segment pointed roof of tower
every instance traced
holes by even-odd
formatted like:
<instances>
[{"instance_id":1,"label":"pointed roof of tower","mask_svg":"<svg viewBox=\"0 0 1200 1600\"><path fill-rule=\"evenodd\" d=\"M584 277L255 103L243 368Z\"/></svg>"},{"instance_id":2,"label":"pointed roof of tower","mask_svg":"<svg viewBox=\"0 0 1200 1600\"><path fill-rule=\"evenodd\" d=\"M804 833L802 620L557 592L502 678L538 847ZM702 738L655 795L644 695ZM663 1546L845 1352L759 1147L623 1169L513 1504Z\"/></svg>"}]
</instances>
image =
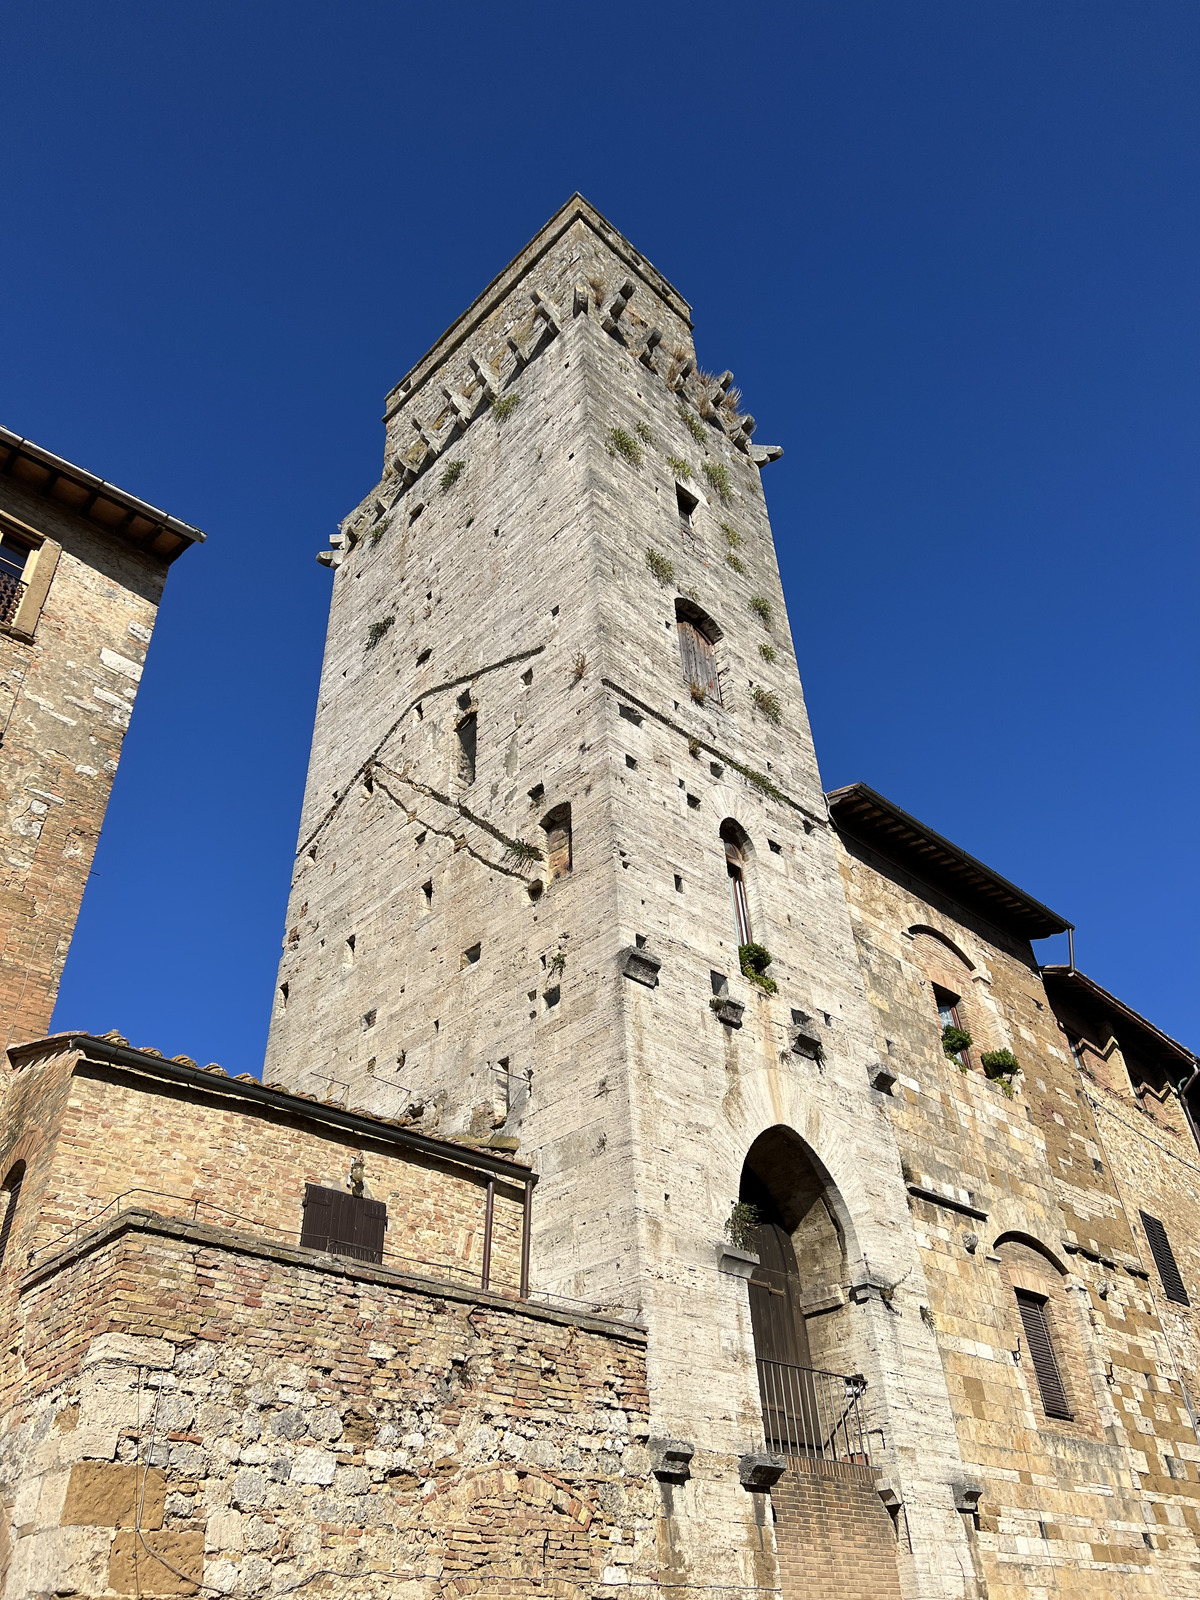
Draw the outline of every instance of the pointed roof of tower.
<instances>
[{"instance_id":1,"label":"pointed roof of tower","mask_svg":"<svg viewBox=\"0 0 1200 1600\"><path fill-rule=\"evenodd\" d=\"M637 277L691 327L690 305L673 286L580 192L572 195L420 359L390 392L385 400L385 420L410 390L419 387L431 369L443 362L461 346L498 305L576 222L584 222Z\"/></svg>"}]
</instances>

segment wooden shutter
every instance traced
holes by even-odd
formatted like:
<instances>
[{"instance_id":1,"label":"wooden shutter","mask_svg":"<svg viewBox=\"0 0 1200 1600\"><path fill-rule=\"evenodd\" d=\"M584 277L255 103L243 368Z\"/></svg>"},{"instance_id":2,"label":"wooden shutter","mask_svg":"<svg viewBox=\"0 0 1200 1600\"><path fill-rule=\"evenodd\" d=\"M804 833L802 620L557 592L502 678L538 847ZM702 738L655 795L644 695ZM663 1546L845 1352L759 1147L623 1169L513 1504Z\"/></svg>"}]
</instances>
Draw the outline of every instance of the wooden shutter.
<instances>
[{"instance_id":1,"label":"wooden shutter","mask_svg":"<svg viewBox=\"0 0 1200 1600\"><path fill-rule=\"evenodd\" d=\"M1183 1305L1190 1305L1190 1300L1184 1285L1165 1229L1161 1221L1140 1210L1139 1214L1167 1299Z\"/></svg>"},{"instance_id":2,"label":"wooden shutter","mask_svg":"<svg viewBox=\"0 0 1200 1600\"><path fill-rule=\"evenodd\" d=\"M333 1201L340 1197L339 1192L308 1183L305 1189L303 1221L300 1242L302 1246L323 1250L330 1249Z\"/></svg>"},{"instance_id":3,"label":"wooden shutter","mask_svg":"<svg viewBox=\"0 0 1200 1600\"><path fill-rule=\"evenodd\" d=\"M1049 1418L1068 1420L1072 1417L1050 1335L1045 1309L1045 1301L1039 1296L1017 1289L1016 1297L1025 1335L1026 1344L1038 1383L1044 1413Z\"/></svg>"},{"instance_id":4,"label":"wooden shutter","mask_svg":"<svg viewBox=\"0 0 1200 1600\"><path fill-rule=\"evenodd\" d=\"M350 1256L360 1260L382 1262L387 1211L384 1203L341 1191L308 1184L305 1191L301 1245Z\"/></svg>"},{"instance_id":5,"label":"wooden shutter","mask_svg":"<svg viewBox=\"0 0 1200 1600\"><path fill-rule=\"evenodd\" d=\"M721 692L713 645L700 631L695 624L680 618L677 624L684 675L687 682L704 688L708 696L721 703Z\"/></svg>"},{"instance_id":6,"label":"wooden shutter","mask_svg":"<svg viewBox=\"0 0 1200 1600\"><path fill-rule=\"evenodd\" d=\"M2 1264L6 1253L16 1213L25 1170L25 1162L18 1162L9 1176L5 1186L6 1202L3 1221L0 1225L0 1264Z\"/></svg>"}]
</instances>

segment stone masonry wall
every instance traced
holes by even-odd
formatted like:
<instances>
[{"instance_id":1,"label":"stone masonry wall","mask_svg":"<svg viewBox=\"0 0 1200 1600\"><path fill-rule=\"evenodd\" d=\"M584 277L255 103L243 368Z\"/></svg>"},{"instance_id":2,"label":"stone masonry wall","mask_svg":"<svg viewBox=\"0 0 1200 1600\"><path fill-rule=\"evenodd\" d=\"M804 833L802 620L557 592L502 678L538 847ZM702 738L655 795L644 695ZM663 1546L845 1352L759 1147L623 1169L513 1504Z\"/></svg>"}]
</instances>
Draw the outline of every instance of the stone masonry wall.
<instances>
[{"instance_id":1,"label":"stone masonry wall","mask_svg":"<svg viewBox=\"0 0 1200 1600\"><path fill-rule=\"evenodd\" d=\"M612 1595L631 1575L644 1581L654 1573L659 1492L649 1472L642 1336L637 1331L561 1316L304 1252L248 1244L225 1231L132 1216L26 1278L20 1308L25 1370L4 1430L1 1468L9 1539L5 1600L49 1593L171 1595L205 1592L239 1596L287 1592L360 1595L516 1594L532 1579L553 1596Z\"/></svg>"},{"instance_id":2,"label":"stone masonry wall","mask_svg":"<svg viewBox=\"0 0 1200 1600\"><path fill-rule=\"evenodd\" d=\"M418 369L412 405L439 450L434 462L393 394L385 474L338 534L329 633L265 1076L306 1088L320 1072L386 1115L421 1104L424 1126L518 1140L539 1173L533 1276L560 1293L647 1316L652 1429L695 1444L692 1478L674 1499L674 1544L713 1584L751 1581L740 1553L765 1533L736 1463L763 1440L745 1283L717 1269L723 1228L754 1138L780 1123L796 1130L825 1174L846 1247L836 1292L853 1305L836 1370L865 1373L874 1447L911 1510L906 1592L961 1595L968 1552L950 1484L962 1467L941 1368L921 1366L921 1324L893 1316L879 1291L902 1280L915 1305L923 1294L893 1132L869 1087L877 1056L796 670L758 466L733 414L681 373L694 356L679 297L629 266L629 248L582 215L562 234L548 230L498 281L490 325L458 323ZM769 998L741 975L720 826L729 817L747 831L753 932L772 951L778 994ZM721 701L693 698L681 662L675 603L701 607L720 630ZM552 876L543 822L564 803L571 806L571 869ZM516 402L505 415L466 386L471 357L490 360L497 393ZM825 1040L824 1067L792 1051L792 1031L805 1019ZM740 1029L713 1015L713 973L745 1009ZM653 989L625 974L639 945L661 967ZM475 771L464 761L458 725L474 716ZM627 274L637 280L628 306L613 308ZM531 311L534 290L553 303L551 320ZM689 527L680 522L680 491L696 499ZM446 390L440 423L429 398Z\"/></svg>"},{"instance_id":3,"label":"stone masonry wall","mask_svg":"<svg viewBox=\"0 0 1200 1600\"><path fill-rule=\"evenodd\" d=\"M0 509L63 547L32 644L0 628L0 708L3 718L0 770L4 851L0 852L0 1022L4 1044L41 1037L47 1029L129 720L166 575L164 563L106 537L62 507L30 495L11 479L0 480Z\"/></svg>"},{"instance_id":4,"label":"stone masonry wall","mask_svg":"<svg viewBox=\"0 0 1200 1600\"><path fill-rule=\"evenodd\" d=\"M843 841L843 871L882 1056L898 1078L886 1109L899 1143L929 1298L918 1310L928 1360L945 1370L969 1486L979 1497L964 1502L975 1557L990 1600L1029 1595L1179 1595L1199 1593L1197 1437L1182 1385L1194 1392L1191 1311L1179 1308L1189 1333L1166 1324L1149 1254L1129 1223L1138 1203L1163 1218L1185 1249L1195 1223L1194 1176L1150 1145L1151 1120L1126 1106L1123 1117L1143 1123L1122 1141L1093 1100L1098 1091L1079 1075L1028 948L852 841ZM1017 1286L1044 1295L1072 1418L1045 1416L1012 1293ZM942 1052L933 983L964 996L959 1012L975 1043L964 1072ZM1010 1047L1023 1066L1011 1099L978 1069L979 1050Z\"/></svg>"}]
</instances>

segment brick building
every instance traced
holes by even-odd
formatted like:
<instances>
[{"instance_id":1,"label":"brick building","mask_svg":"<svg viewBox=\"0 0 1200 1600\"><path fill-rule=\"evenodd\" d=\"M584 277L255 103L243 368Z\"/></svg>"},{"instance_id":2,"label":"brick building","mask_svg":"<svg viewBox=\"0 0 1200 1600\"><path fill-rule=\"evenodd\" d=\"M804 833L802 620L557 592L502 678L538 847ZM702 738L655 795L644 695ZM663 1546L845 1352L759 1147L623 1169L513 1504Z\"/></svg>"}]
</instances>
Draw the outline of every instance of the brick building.
<instances>
[{"instance_id":1,"label":"brick building","mask_svg":"<svg viewBox=\"0 0 1200 1600\"><path fill-rule=\"evenodd\" d=\"M47 1029L121 750L169 565L204 534L7 430L0 427L0 683L3 687L3 723L0 732L0 790L4 798L4 848L0 866L0 1021L5 1045L43 1036Z\"/></svg>"},{"instance_id":2,"label":"brick building","mask_svg":"<svg viewBox=\"0 0 1200 1600\"><path fill-rule=\"evenodd\" d=\"M1200 1595L1196 1177L1195 1058L1073 967L1040 967L1032 945L1070 923L865 786L821 792L759 474L772 460L731 383L697 369L688 303L609 223L575 196L386 398L384 472L321 557L335 572L324 666L263 1084L76 1034L14 1047L4 1106L2 1485L13 1545L4 1595L220 1593L617 1596L627 1591L936 1600Z\"/></svg>"}]
</instances>

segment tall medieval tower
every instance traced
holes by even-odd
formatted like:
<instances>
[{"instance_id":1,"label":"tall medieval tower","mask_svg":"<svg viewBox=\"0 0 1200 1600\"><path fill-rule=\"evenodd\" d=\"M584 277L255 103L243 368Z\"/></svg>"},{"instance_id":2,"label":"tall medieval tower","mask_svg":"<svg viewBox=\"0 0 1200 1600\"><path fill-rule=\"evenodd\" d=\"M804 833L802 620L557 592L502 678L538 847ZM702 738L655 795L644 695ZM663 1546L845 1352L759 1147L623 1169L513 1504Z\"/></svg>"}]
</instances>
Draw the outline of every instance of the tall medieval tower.
<instances>
[{"instance_id":1,"label":"tall medieval tower","mask_svg":"<svg viewBox=\"0 0 1200 1600\"><path fill-rule=\"evenodd\" d=\"M698 371L687 302L592 206L574 196L387 397L384 473L321 558L336 569L330 623L265 1079L402 1118L452 1136L519 1144L537 1171L532 1274L537 1287L647 1320L655 1436L678 1467L662 1553L716 1584L769 1585L764 1497L752 1491L765 1437L746 1284L722 1234L734 1200L770 1194L805 1265L807 1366L864 1378L871 1458L906 1508L900 1567L908 1594L959 1593L972 1561L953 1486L962 1476L943 1372L930 1364L917 1317L897 1314L892 1289L922 1283L895 1140L881 1105L881 1071L799 681L759 471L780 452L757 447L729 383Z\"/></svg>"}]
</instances>

